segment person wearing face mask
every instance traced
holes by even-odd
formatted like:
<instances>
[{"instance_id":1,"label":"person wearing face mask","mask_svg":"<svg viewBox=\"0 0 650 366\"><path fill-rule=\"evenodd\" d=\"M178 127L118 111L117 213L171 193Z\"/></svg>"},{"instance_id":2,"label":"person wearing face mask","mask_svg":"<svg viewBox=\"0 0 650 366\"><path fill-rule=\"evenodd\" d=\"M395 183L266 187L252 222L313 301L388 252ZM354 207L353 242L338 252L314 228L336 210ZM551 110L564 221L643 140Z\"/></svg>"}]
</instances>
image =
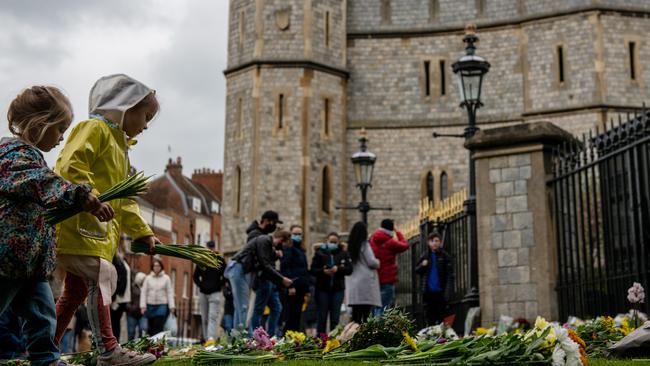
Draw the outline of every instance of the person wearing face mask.
<instances>
[{"instance_id":1,"label":"person wearing face mask","mask_svg":"<svg viewBox=\"0 0 650 366\"><path fill-rule=\"evenodd\" d=\"M284 276L294 280L292 286L287 290L283 306L285 310L285 321L284 332L291 330L294 331L300 331L302 308L305 294L309 291L310 276L308 270L308 265L304 247L302 226L296 225L292 225L290 229L291 237L288 243L282 250L283 254L281 260L280 271Z\"/></svg>"},{"instance_id":2,"label":"person wearing face mask","mask_svg":"<svg viewBox=\"0 0 650 366\"><path fill-rule=\"evenodd\" d=\"M345 276L352 274L352 266L350 258L348 254L340 243L340 237L335 231L328 235L325 243L317 244L315 250L311 265L311 273L316 277L315 294L317 309L317 331L319 334L328 332L327 328L326 330L328 314L330 322L330 329L334 329L338 325L340 316L340 309L343 302L345 287Z\"/></svg>"},{"instance_id":3,"label":"person wearing face mask","mask_svg":"<svg viewBox=\"0 0 650 366\"><path fill-rule=\"evenodd\" d=\"M230 281L233 297L234 308L233 323L234 328L246 328L249 299L252 273L256 272L258 265L257 249L253 242L257 237L272 234L276 229L278 224L284 223L279 220L279 216L277 212L269 210L263 213L260 222L256 220L250 225L246 231L247 235L247 243L229 262L225 270L224 276Z\"/></svg>"},{"instance_id":4,"label":"person wearing face mask","mask_svg":"<svg viewBox=\"0 0 650 366\"><path fill-rule=\"evenodd\" d=\"M396 230L393 220L389 219L384 219L381 223L380 228L375 231L369 240L370 245L375 256L380 262L381 271L378 272L379 276L381 300L381 306L374 309L375 316L383 314L385 309L394 306L395 294L395 284L398 280L398 269L396 257L399 254L409 249L409 245L402 233Z\"/></svg>"}]
</instances>

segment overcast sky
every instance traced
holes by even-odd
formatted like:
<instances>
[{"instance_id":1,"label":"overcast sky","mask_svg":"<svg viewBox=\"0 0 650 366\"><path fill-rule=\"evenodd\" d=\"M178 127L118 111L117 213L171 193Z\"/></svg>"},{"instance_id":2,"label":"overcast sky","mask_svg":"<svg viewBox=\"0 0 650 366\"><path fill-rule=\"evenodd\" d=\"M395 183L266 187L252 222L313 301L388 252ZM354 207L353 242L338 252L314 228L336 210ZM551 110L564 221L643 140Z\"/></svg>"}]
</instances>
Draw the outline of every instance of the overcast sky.
<instances>
[{"instance_id":1,"label":"overcast sky","mask_svg":"<svg viewBox=\"0 0 650 366\"><path fill-rule=\"evenodd\" d=\"M132 165L148 174L162 174L168 157L182 156L185 175L190 176L193 169L205 167L222 170L223 162L225 103L225 79L222 72L226 66L228 15L228 0L121 0L99 1L75 0L1 0L0 5L0 101L1 111L0 135L9 135L5 113L11 100L25 87L38 84L59 86L71 98L75 114L74 123L87 119L88 109L87 103L89 90L99 77L116 73L125 73L156 89L161 105L161 111L148 130L139 136L137 145L130 154ZM45 156L49 164L53 165L58 154L58 148Z\"/></svg>"}]
</instances>

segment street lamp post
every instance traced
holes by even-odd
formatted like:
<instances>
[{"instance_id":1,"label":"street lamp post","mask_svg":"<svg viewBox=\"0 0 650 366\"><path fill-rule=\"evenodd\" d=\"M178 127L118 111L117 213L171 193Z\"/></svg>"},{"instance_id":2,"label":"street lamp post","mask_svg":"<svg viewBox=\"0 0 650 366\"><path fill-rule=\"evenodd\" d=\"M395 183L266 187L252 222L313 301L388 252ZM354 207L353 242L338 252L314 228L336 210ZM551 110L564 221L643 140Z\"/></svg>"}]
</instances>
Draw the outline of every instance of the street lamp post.
<instances>
[{"instance_id":1,"label":"street lamp post","mask_svg":"<svg viewBox=\"0 0 650 366\"><path fill-rule=\"evenodd\" d=\"M367 225L368 221L367 217L370 210L392 210L392 207L371 207L367 199L367 195L368 189L372 187L372 181L374 169L374 165L376 161L376 155L368 150L368 140L366 136L365 130L362 129L361 136L358 140L360 144L360 150L352 155L351 160L354 167L356 182L357 182L356 186L361 190L361 200L357 206L347 207L336 206L337 209L353 209L357 210L361 213L362 221Z\"/></svg>"},{"instance_id":2,"label":"street lamp post","mask_svg":"<svg viewBox=\"0 0 650 366\"><path fill-rule=\"evenodd\" d=\"M476 44L479 40L476 34L476 25L467 25L466 34L463 40L466 45L466 54L452 65L453 72L458 76L459 91L461 99L460 106L467 110L469 122L462 135L449 135L434 133L433 138L445 136L462 137L467 141L480 129L476 126L476 112L483 104L480 99L483 80L491 65L483 58L476 54ZM478 285L478 266L476 202L475 162L469 150L469 190L468 198L464 203L465 211L468 216L468 232L467 240L470 269L469 280L469 289L463 301L471 307L478 305L479 296Z\"/></svg>"}]
</instances>

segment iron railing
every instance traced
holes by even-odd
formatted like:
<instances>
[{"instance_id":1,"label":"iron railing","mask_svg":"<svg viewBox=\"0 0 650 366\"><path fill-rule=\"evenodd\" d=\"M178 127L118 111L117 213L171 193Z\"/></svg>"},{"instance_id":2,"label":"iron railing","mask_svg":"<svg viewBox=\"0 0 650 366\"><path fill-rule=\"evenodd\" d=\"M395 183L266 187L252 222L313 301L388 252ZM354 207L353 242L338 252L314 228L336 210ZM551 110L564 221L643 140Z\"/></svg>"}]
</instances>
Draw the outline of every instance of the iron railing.
<instances>
[{"instance_id":1,"label":"iron railing","mask_svg":"<svg viewBox=\"0 0 650 366\"><path fill-rule=\"evenodd\" d=\"M396 306L401 307L413 315L419 327L424 327L426 322L425 307L423 300L423 291L425 278L416 273L415 269L418 259L428 250L426 237L435 230L443 236L443 248L452 256L453 270L453 277L452 288L449 292L449 312L456 315L453 327L459 332L463 332L465 314L461 312L461 302L469 289L470 274L467 239L468 217L463 210L463 204L468 193L462 190L435 207L426 201L421 204L419 217L402 227L411 248L398 256L398 282L396 286Z\"/></svg>"},{"instance_id":2,"label":"iron railing","mask_svg":"<svg viewBox=\"0 0 650 366\"><path fill-rule=\"evenodd\" d=\"M556 148L553 153L553 178L548 181L553 197L553 210L558 262L557 285L560 319L573 315L585 318L601 315L614 315L629 310L631 306L626 297L628 288L635 282L640 282L646 287L650 271L647 265L650 261L650 248L647 243L650 236L649 188L650 182L650 122L645 107L642 112L629 117L624 124L620 117L617 124L612 121L609 127L603 132L596 131ZM650 309L647 303L643 305L646 312Z\"/></svg>"}]
</instances>

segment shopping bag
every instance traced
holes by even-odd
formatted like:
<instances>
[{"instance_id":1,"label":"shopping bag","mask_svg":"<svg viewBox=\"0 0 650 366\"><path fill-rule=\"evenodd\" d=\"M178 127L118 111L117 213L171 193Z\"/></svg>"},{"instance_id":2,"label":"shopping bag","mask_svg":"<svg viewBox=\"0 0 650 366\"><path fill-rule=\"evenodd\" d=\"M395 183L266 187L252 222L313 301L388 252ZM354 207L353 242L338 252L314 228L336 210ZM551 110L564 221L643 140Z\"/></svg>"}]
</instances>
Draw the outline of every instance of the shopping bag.
<instances>
[{"instance_id":1,"label":"shopping bag","mask_svg":"<svg viewBox=\"0 0 650 366\"><path fill-rule=\"evenodd\" d=\"M177 323L177 317L172 313L171 312L168 316L164 325L164 329L170 332L172 336L176 336L178 328Z\"/></svg>"}]
</instances>

